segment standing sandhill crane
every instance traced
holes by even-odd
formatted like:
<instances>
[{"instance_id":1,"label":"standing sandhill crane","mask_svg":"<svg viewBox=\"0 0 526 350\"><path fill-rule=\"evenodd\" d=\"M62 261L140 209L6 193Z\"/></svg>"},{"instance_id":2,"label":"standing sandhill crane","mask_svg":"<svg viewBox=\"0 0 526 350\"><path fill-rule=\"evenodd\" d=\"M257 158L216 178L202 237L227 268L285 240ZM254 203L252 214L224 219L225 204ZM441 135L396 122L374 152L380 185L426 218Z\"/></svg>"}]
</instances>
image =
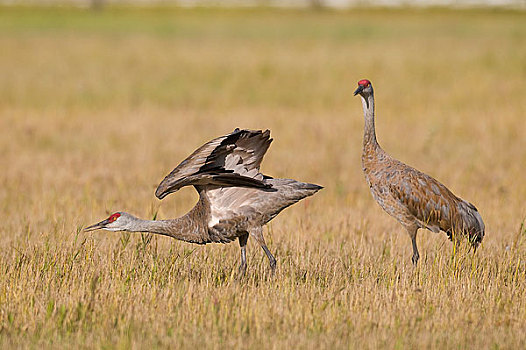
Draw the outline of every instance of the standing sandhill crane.
<instances>
[{"instance_id":1,"label":"standing sandhill crane","mask_svg":"<svg viewBox=\"0 0 526 350\"><path fill-rule=\"evenodd\" d=\"M229 134L213 139L199 148L177 166L159 185L155 193L157 197L161 199L185 186L193 185L199 194L199 201L187 214L179 218L170 220L143 220L124 212L116 212L105 220L84 229L86 231L101 229L113 231L149 232L167 236L187 242L200 244L213 243L228 243L238 238L241 249L241 260L240 271L243 275L246 270L246 247L249 234L258 242L268 257L273 274L275 270L276 260L265 244L262 226L270 221L284 209L304 198L313 195L323 187L314 184L304 183L290 179L275 179L259 173L260 164L272 141L269 131L236 130Z\"/></svg>"},{"instance_id":2,"label":"standing sandhill crane","mask_svg":"<svg viewBox=\"0 0 526 350\"><path fill-rule=\"evenodd\" d=\"M441 230L445 232L451 240L461 235L466 235L475 249L484 237L485 227L481 216L474 205L456 196L442 184L433 178L391 157L381 148L376 139L374 119L374 93L370 80L360 80L354 95L360 94L362 100L365 124L363 144L362 165L366 180L374 198L386 212L400 222L407 231L412 241L413 254L412 259L413 264L417 264L419 257L416 240L418 228L426 228L436 233Z\"/></svg>"}]
</instances>

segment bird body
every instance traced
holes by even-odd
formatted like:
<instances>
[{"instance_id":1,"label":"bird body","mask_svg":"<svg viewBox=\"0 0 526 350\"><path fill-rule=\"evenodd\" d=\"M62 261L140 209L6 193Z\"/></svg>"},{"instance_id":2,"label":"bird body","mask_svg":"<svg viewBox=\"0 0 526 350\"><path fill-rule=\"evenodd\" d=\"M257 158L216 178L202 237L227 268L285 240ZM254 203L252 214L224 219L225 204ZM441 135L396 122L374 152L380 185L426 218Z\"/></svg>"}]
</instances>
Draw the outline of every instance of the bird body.
<instances>
[{"instance_id":1,"label":"bird body","mask_svg":"<svg viewBox=\"0 0 526 350\"><path fill-rule=\"evenodd\" d=\"M467 236L475 248L481 242L485 232L485 227L481 216L474 205L458 197L442 184L430 176L393 158L384 151L377 142L374 123L374 94L371 83L367 80L361 80L355 93L361 95L364 114L364 138L362 158L362 166L367 183L374 198L385 211L399 222L407 231L411 238L413 246L413 264L417 263L419 255L416 243L416 236L418 228L425 228L435 232L444 231L451 240L462 235Z\"/></svg>"},{"instance_id":2,"label":"bird body","mask_svg":"<svg viewBox=\"0 0 526 350\"><path fill-rule=\"evenodd\" d=\"M323 187L290 179L275 179L264 175L259 172L260 163L272 140L269 131L236 130L229 134L212 140L199 148L181 163L161 182L156 191L156 196L160 199L184 186L193 185L199 194L199 199L195 206L185 215L177 219L165 220L143 220L124 212L117 212L107 219L84 229L88 231L102 229L114 231L150 232L197 244L216 243L227 243L238 238L241 248L241 273L246 271L246 244L249 236L253 236L268 256L273 271L277 262L266 246L261 228L287 207L308 196L312 195Z\"/></svg>"},{"instance_id":3,"label":"bird body","mask_svg":"<svg viewBox=\"0 0 526 350\"><path fill-rule=\"evenodd\" d=\"M279 179L267 178L262 181L271 186L271 189L246 188L238 187L222 187L211 191L207 194L210 201L210 219L208 224L212 231L221 232L250 230L254 226L263 226L275 217L284 209L302 199L317 192L321 187L312 184L304 183L290 179Z\"/></svg>"}]
</instances>

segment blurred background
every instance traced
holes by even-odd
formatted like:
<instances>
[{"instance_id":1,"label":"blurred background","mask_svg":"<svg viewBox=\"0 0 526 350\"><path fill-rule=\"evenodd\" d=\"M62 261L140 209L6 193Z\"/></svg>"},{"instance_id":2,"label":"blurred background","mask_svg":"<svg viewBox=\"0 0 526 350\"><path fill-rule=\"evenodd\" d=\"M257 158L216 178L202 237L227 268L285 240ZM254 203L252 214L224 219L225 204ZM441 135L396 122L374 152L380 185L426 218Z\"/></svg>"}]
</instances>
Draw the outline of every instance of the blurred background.
<instances>
[{"instance_id":1,"label":"blurred background","mask_svg":"<svg viewBox=\"0 0 526 350\"><path fill-rule=\"evenodd\" d=\"M526 233L525 229L526 167L526 0L238 1L0 0L0 252L0 346L63 345L93 344L100 347L226 346L334 348L390 346L395 338L400 348L427 347L519 348L524 344ZM271 129L274 141L262 165L263 173L321 184L326 189L282 213L266 230L267 244L278 260L277 284L266 283L267 261L259 248L249 242L248 282L236 284L230 273L238 268L238 244L196 246L160 237L147 246L140 235L100 232L81 234L81 229L120 209L145 218L171 218L186 213L198 198L190 187L159 202L154 196L155 187L168 172L202 143L237 128ZM437 178L456 194L476 204L486 223L487 235L477 254L457 255L444 234L419 233L421 269L413 273L410 242L402 228L373 202L361 170L363 118L360 98L351 96L359 79L369 78L375 86L378 141L389 154Z\"/></svg>"},{"instance_id":2,"label":"blurred background","mask_svg":"<svg viewBox=\"0 0 526 350\"><path fill-rule=\"evenodd\" d=\"M161 5L194 6L221 6L234 7L238 6L243 7L263 6L288 7L308 7L319 8L323 7L341 9L359 6L424 6L447 6L460 7L483 6L495 6L520 7L524 8L526 5L524 0L1 0L0 3L7 4L33 4L62 5L67 4L81 6L92 6L97 7L107 4Z\"/></svg>"}]
</instances>

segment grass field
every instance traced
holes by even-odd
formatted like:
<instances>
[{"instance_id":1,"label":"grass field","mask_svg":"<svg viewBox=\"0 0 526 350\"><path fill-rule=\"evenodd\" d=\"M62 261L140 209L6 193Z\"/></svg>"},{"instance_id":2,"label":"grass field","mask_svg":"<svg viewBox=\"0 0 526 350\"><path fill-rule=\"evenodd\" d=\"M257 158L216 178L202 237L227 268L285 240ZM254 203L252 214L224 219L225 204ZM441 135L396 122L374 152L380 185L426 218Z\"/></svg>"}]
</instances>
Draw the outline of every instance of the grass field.
<instances>
[{"instance_id":1,"label":"grass field","mask_svg":"<svg viewBox=\"0 0 526 350\"><path fill-rule=\"evenodd\" d=\"M98 13L74 9L0 8L0 264L0 345L4 348L292 348L466 348L517 349L526 347L526 133L526 13L502 11L392 10L358 10L340 13L253 9L247 10L111 9ZM271 129L274 140L261 169L274 177L290 177L323 185L326 189L280 214L266 229L267 244L278 260L277 276L271 279L267 260L261 249L249 241L247 278L235 279L239 258L239 244L197 246L156 236L150 243L140 235L104 232L82 233L81 229L120 209L148 219L158 210L160 219L183 215L198 199L190 187L160 202L153 197L156 185L176 164L202 143L237 127ZM412 268L410 239L399 225L375 204L364 181L360 163L363 120L360 100L351 94L360 78L370 78L376 89L378 138L383 147L394 156L434 176L479 209L486 223L486 237L475 255L463 245L454 248L444 235L421 230L418 239L421 256L419 267Z\"/></svg>"}]
</instances>

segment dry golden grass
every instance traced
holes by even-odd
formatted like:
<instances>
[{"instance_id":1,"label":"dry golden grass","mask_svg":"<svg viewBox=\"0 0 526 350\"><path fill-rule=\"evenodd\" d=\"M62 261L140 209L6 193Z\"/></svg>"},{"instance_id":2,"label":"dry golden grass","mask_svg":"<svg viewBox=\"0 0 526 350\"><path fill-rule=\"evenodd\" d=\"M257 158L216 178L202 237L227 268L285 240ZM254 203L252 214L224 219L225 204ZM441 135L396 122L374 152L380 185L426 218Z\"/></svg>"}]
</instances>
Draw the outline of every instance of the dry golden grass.
<instances>
[{"instance_id":1,"label":"dry golden grass","mask_svg":"<svg viewBox=\"0 0 526 350\"><path fill-rule=\"evenodd\" d=\"M2 347L189 348L478 348L513 349L526 347L526 231L525 227L526 170L526 17L525 13L485 11L352 11L346 13L256 10L143 10L115 9L96 14L79 10L5 9L0 10L0 218L0 343ZM138 235L105 232L81 233L80 229L119 209L147 218L159 209L159 217L168 218L184 214L197 200L192 189L186 189L158 203L153 194L156 184L181 160L203 142L238 127L270 128L275 139L262 167L265 173L323 184L326 189L282 213L267 229L267 243L278 260L277 277L270 278L267 260L260 248L249 242L247 278L238 282L234 277L240 258L238 244L196 246L156 236L149 245ZM475 256L464 245L454 248L444 235L422 230L419 236L421 259L417 269L410 266L411 242L399 225L375 204L364 181L360 162L363 121L360 100L351 96L358 78L372 79L377 97L377 129L380 142L390 154L438 178L459 195L475 203L486 221L487 235Z\"/></svg>"}]
</instances>

